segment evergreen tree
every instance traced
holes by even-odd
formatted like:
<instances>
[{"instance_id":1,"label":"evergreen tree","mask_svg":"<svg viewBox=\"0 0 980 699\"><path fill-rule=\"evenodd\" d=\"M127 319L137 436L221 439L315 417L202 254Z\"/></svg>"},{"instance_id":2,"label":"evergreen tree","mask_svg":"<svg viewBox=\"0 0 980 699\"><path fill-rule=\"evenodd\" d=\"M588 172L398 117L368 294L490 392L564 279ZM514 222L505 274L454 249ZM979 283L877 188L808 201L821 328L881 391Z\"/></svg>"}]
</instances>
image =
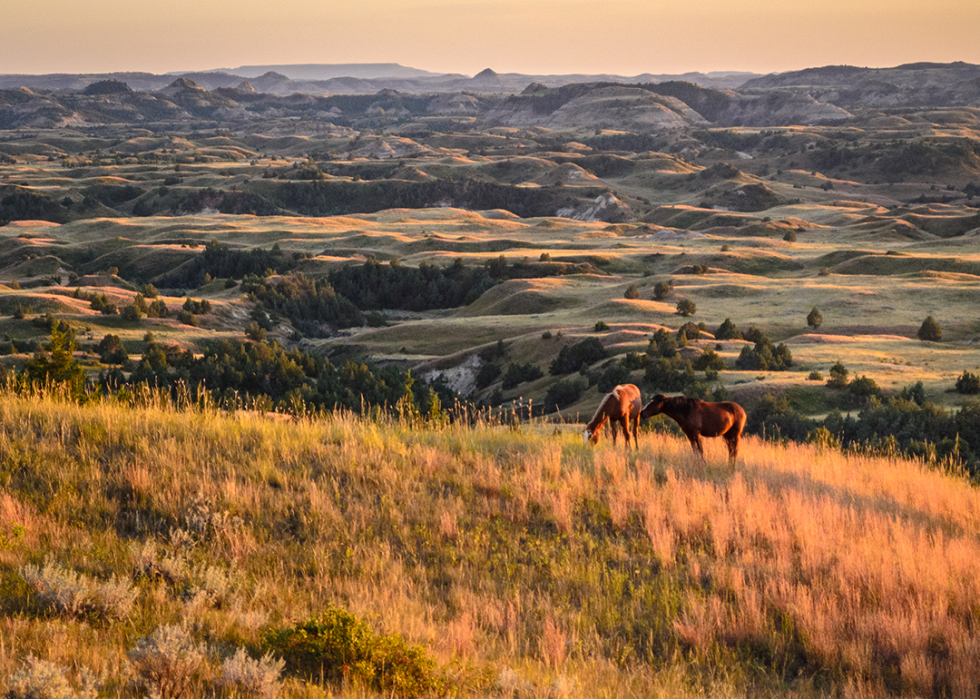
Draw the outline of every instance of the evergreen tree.
<instances>
[{"instance_id":1,"label":"evergreen tree","mask_svg":"<svg viewBox=\"0 0 980 699\"><path fill-rule=\"evenodd\" d=\"M57 324L51 328L50 350L41 349L25 364L24 375L28 381L42 383L52 382L67 385L71 395L77 397L82 395L85 381L85 373L74 359L75 343L70 334L62 332Z\"/></svg>"},{"instance_id":2,"label":"evergreen tree","mask_svg":"<svg viewBox=\"0 0 980 699\"><path fill-rule=\"evenodd\" d=\"M815 329L820 327L822 323L822 315L815 305L810 312L807 317L807 323L810 328Z\"/></svg>"},{"instance_id":3,"label":"evergreen tree","mask_svg":"<svg viewBox=\"0 0 980 699\"><path fill-rule=\"evenodd\" d=\"M730 318L726 318L719 327L715 334L716 339L721 340L742 339L742 333L738 329L736 325L732 322Z\"/></svg>"},{"instance_id":4,"label":"evergreen tree","mask_svg":"<svg viewBox=\"0 0 980 699\"><path fill-rule=\"evenodd\" d=\"M844 388L848 383L848 378L849 370L838 360L830 370L830 378L827 383L828 386L836 388Z\"/></svg>"},{"instance_id":5,"label":"evergreen tree","mask_svg":"<svg viewBox=\"0 0 980 699\"><path fill-rule=\"evenodd\" d=\"M688 299L681 299L676 306L676 312L682 316L687 317L696 314L696 303Z\"/></svg>"},{"instance_id":6,"label":"evergreen tree","mask_svg":"<svg viewBox=\"0 0 980 699\"><path fill-rule=\"evenodd\" d=\"M923 322L917 334L918 338L923 341L940 342L942 335L942 329L930 314Z\"/></svg>"}]
</instances>

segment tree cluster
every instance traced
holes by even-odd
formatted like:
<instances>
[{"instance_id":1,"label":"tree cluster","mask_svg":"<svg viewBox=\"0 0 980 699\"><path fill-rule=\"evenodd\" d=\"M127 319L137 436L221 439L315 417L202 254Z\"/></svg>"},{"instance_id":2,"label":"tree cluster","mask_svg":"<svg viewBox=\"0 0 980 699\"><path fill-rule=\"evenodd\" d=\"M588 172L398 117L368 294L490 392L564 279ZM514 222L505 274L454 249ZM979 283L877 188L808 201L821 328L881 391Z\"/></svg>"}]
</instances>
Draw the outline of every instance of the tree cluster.
<instances>
[{"instance_id":1,"label":"tree cluster","mask_svg":"<svg viewBox=\"0 0 980 699\"><path fill-rule=\"evenodd\" d=\"M327 280L313 280L301 274L296 273L287 275L275 281L269 281L250 276L243 280L242 291L248 294L252 300L261 305L267 312L280 315L290 320L295 328L305 334L316 337L324 334L320 324L325 324L339 328L343 328L364 325L364 317L358 308L345 297L337 293Z\"/></svg>"},{"instance_id":2,"label":"tree cluster","mask_svg":"<svg viewBox=\"0 0 980 699\"><path fill-rule=\"evenodd\" d=\"M608 354L598 338L588 338L575 344L563 346L558 355L552 362L549 368L549 373L556 376L577 371L584 365L590 365L608 357Z\"/></svg>"},{"instance_id":3,"label":"tree cluster","mask_svg":"<svg viewBox=\"0 0 980 699\"><path fill-rule=\"evenodd\" d=\"M736 367L743 370L758 371L785 371L793 366L793 359L789 348L782 344L775 346L761 330L751 327L744 335L744 339L755 342L754 348L745 345L736 361Z\"/></svg>"},{"instance_id":4,"label":"tree cluster","mask_svg":"<svg viewBox=\"0 0 980 699\"><path fill-rule=\"evenodd\" d=\"M486 267L466 267L459 258L451 265L444 268L423 262L418 268L402 266L395 259L389 264L383 264L374 258L370 258L362 265L356 266L348 265L329 274L328 279L336 293L350 299L360 310L399 309L417 311L441 308L451 308L469 304L495 284L492 274Z\"/></svg>"}]
</instances>

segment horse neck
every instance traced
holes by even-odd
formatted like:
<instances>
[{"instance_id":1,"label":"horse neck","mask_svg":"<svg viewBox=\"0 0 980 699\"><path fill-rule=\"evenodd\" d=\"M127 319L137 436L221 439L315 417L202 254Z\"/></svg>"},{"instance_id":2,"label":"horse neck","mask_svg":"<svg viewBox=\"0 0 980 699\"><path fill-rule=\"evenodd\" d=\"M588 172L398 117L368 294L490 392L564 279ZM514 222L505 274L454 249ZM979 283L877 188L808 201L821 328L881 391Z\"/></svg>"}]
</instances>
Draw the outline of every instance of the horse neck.
<instances>
[{"instance_id":1,"label":"horse neck","mask_svg":"<svg viewBox=\"0 0 980 699\"><path fill-rule=\"evenodd\" d=\"M691 416L692 411L688 410L686 411L679 406L674 405L668 401L660 411L676 421L680 422L680 419L686 419Z\"/></svg>"},{"instance_id":2,"label":"horse neck","mask_svg":"<svg viewBox=\"0 0 980 699\"><path fill-rule=\"evenodd\" d=\"M612 397L612 394L608 394L600 404L597 410L589 422L586 427L590 433L594 433L598 429L602 427L608 418L607 407L609 402Z\"/></svg>"}]
</instances>

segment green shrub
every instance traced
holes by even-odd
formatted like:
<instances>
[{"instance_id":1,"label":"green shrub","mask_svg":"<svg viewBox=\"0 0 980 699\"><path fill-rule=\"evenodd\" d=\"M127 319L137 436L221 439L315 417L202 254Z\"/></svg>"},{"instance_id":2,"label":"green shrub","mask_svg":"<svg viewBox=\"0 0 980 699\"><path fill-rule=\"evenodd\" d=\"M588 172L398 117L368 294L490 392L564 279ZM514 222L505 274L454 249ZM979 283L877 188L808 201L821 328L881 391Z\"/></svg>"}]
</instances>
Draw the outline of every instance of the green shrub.
<instances>
[{"instance_id":1,"label":"green shrub","mask_svg":"<svg viewBox=\"0 0 980 699\"><path fill-rule=\"evenodd\" d=\"M710 349L706 349L703 353L694 359L692 363L694 369L701 371L721 371L727 369L724 360L717 353Z\"/></svg>"},{"instance_id":2,"label":"green shrub","mask_svg":"<svg viewBox=\"0 0 980 699\"><path fill-rule=\"evenodd\" d=\"M865 405L870 399L874 398L881 399L882 395L880 388L874 380L866 376L862 376L851 381L847 387L847 402L853 407L859 407Z\"/></svg>"},{"instance_id":3,"label":"green shrub","mask_svg":"<svg viewBox=\"0 0 980 699\"><path fill-rule=\"evenodd\" d=\"M822 323L822 315L815 305L810 312L807 317L807 322L808 326L814 329L819 328Z\"/></svg>"},{"instance_id":4,"label":"green shrub","mask_svg":"<svg viewBox=\"0 0 980 699\"><path fill-rule=\"evenodd\" d=\"M626 290L624 296L626 299L635 300L640 298L640 294L635 284L630 284Z\"/></svg>"},{"instance_id":5,"label":"green shrub","mask_svg":"<svg viewBox=\"0 0 980 699\"><path fill-rule=\"evenodd\" d=\"M956 381L955 389L958 393L971 395L980 393L980 376L964 371L962 375Z\"/></svg>"},{"instance_id":6,"label":"green shrub","mask_svg":"<svg viewBox=\"0 0 980 699\"><path fill-rule=\"evenodd\" d=\"M594 327L594 332L602 332L610 330L608 324L601 320L597 321Z\"/></svg>"},{"instance_id":7,"label":"green shrub","mask_svg":"<svg viewBox=\"0 0 980 699\"><path fill-rule=\"evenodd\" d=\"M629 383L631 376L631 371L625 366L620 364L607 367L604 372L600 375L597 382L598 390L602 393L606 393L610 391L618 385Z\"/></svg>"},{"instance_id":8,"label":"green shrub","mask_svg":"<svg viewBox=\"0 0 980 699\"><path fill-rule=\"evenodd\" d=\"M665 329L661 328L652 337L648 347L647 354L652 357L663 357L669 359L673 357L677 354L677 343L673 336Z\"/></svg>"},{"instance_id":9,"label":"green shrub","mask_svg":"<svg viewBox=\"0 0 980 699\"><path fill-rule=\"evenodd\" d=\"M745 429L746 433L759 435L772 440L789 439L796 441L806 441L818 424L814 421L807 417L791 406L787 397L782 395L778 396L767 394L760 399L749 411Z\"/></svg>"},{"instance_id":10,"label":"green shrub","mask_svg":"<svg viewBox=\"0 0 980 699\"><path fill-rule=\"evenodd\" d=\"M677 303L676 310L677 314L687 317L695 314L697 309L695 302L689 299L682 299Z\"/></svg>"},{"instance_id":11,"label":"green shrub","mask_svg":"<svg viewBox=\"0 0 980 699\"><path fill-rule=\"evenodd\" d=\"M131 304L124 307L121 313L121 317L125 320L133 322L138 321L142 318L144 314L139 309L136 304Z\"/></svg>"},{"instance_id":12,"label":"green shrub","mask_svg":"<svg viewBox=\"0 0 980 699\"><path fill-rule=\"evenodd\" d=\"M717 340L738 340L742 339L742 333L738 329L736 325L732 322L730 318L726 318L714 334Z\"/></svg>"},{"instance_id":13,"label":"green shrub","mask_svg":"<svg viewBox=\"0 0 980 699\"><path fill-rule=\"evenodd\" d=\"M576 379L559 381L549 388L545 400L545 411L550 412L557 409L561 409L576 402L587 387L583 381Z\"/></svg>"},{"instance_id":14,"label":"green shrub","mask_svg":"<svg viewBox=\"0 0 980 699\"><path fill-rule=\"evenodd\" d=\"M158 299L149 304L147 314L148 317L153 318L163 318L167 317L169 312L166 304L162 299Z\"/></svg>"},{"instance_id":15,"label":"green shrub","mask_svg":"<svg viewBox=\"0 0 980 699\"><path fill-rule=\"evenodd\" d=\"M745 334L745 339L756 342L754 348L744 346L735 364L737 368L744 370L769 371L782 371L787 370L794 364L789 348L782 344L775 346L763 332L751 326Z\"/></svg>"},{"instance_id":16,"label":"green shrub","mask_svg":"<svg viewBox=\"0 0 980 699\"><path fill-rule=\"evenodd\" d=\"M420 697L441 692L444 682L437 671L435 662L423 647L408 644L398 635L376 634L368 624L353 614L332 606L319 616L290 628L274 631L267 636L265 651L282 658L288 672L312 680L321 678L334 683L351 681L390 696L403 697Z\"/></svg>"},{"instance_id":17,"label":"green shrub","mask_svg":"<svg viewBox=\"0 0 980 699\"><path fill-rule=\"evenodd\" d=\"M680 341L682 335L686 337L690 341L698 340L701 336L702 328L698 325L692 322L687 322L678 329L677 334L678 341Z\"/></svg>"},{"instance_id":18,"label":"green shrub","mask_svg":"<svg viewBox=\"0 0 980 699\"><path fill-rule=\"evenodd\" d=\"M183 310L196 315L207 314L212 310L210 302L207 299L196 301L188 297L182 306Z\"/></svg>"},{"instance_id":19,"label":"green shrub","mask_svg":"<svg viewBox=\"0 0 980 699\"><path fill-rule=\"evenodd\" d=\"M487 363L482 365L476 376L475 382L478 389L483 389L495 382L502 372L499 365L492 363Z\"/></svg>"},{"instance_id":20,"label":"green shrub","mask_svg":"<svg viewBox=\"0 0 980 699\"><path fill-rule=\"evenodd\" d=\"M267 336L267 332L265 328L263 328L253 321L246 327L245 332L247 338L256 342L263 342Z\"/></svg>"},{"instance_id":21,"label":"green shrub","mask_svg":"<svg viewBox=\"0 0 980 699\"><path fill-rule=\"evenodd\" d=\"M549 371L551 375L567 374L578 370L584 365L589 365L608 357L608 354L600 341L596 338L588 338L569 346L564 346L549 367Z\"/></svg>"},{"instance_id":22,"label":"green shrub","mask_svg":"<svg viewBox=\"0 0 980 699\"><path fill-rule=\"evenodd\" d=\"M848 378L849 370L838 360L830 370L830 378L827 383L828 387L843 388L848 384Z\"/></svg>"},{"instance_id":23,"label":"green shrub","mask_svg":"<svg viewBox=\"0 0 980 699\"><path fill-rule=\"evenodd\" d=\"M116 314L118 310L115 304L109 301L107 296L104 294L94 294L90 300L90 307L104 315L112 315Z\"/></svg>"},{"instance_id":24,"label":"green shrub","mask_svg":"<svg viewBox=\"0 0 980 699\"><path fill-rule=\"evenodd\" d=\"M529 362L524 364L511 363L504 374L501 387L505 390L509 390L524 382L533 381L544 376L540 368Z\"/></svg>"}]
</instances>

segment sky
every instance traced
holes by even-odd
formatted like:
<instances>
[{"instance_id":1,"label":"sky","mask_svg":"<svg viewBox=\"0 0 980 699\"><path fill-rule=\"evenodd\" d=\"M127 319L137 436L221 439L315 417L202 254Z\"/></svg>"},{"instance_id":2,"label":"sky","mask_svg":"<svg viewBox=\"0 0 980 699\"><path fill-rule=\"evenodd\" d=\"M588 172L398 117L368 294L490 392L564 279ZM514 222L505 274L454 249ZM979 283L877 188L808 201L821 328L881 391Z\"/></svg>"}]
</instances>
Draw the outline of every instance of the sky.
<instances>
[{"instance_id":1,"label":"sky","mask_svg":"<svg viewBox=\"0 0 980 699\"><path fill-rule=\"evenodd\" d=\"M96 0L0 0L0 73L101 72L140 71L159 73L261 64L391 62L431 71L472 75L484 69L530 74L607 73L626 75L733 70L767 73L834 64L881 67L919 61L980 63L980 0L467 0Z\"/></svg>"}]
</instances>

